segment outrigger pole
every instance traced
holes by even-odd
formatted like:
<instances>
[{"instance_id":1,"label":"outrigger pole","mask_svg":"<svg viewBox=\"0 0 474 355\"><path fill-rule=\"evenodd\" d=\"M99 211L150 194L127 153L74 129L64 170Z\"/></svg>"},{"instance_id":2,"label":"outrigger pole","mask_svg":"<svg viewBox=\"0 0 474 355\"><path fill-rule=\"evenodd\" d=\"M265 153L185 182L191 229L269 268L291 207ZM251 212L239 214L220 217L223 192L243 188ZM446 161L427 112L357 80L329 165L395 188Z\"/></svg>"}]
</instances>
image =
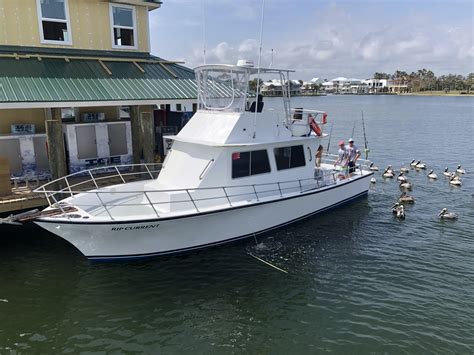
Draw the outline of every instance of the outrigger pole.
<instances>
[{"instance_id":1,"label":"outrigger pole","mask_svg":"<svg viewBox=\"0 0 474 355\"><path fill-rule=\"evenodd\" d=\"M327 148L326 151L328 154L329 152L330 145L332 134L333 129L334 121L332 121L331 126L328 142Z\"/></svg>"},{"instance_id":2,"label":"outrigger pole","mask_svg":"<svg viewBox=\"0 0 474 355\"><path fill-rule=\"evenodd\" d=\"M256 101L256 106L258 106L258 99L260 92L260 70L261 64L262 48L263 34L264 18L265 4L265 0L262 0L262 9L261 20L260 35L259 54L258 58L257 79ZM253 132L253 137L255 140L256 136L256 129L257 113L258 109L255 109L254 117Z\"/></svg>"},{"instance_id":3,"label":"outrigger pole","mask_svg":"<svg viewBox=\"0 0 474 355\"><path fill-rule=\"evenodd\" d=\"M365 159L368 160L368 154L370 150L368 148L368 143L366 137L365 125L363 111L362 109L361 113L363 129L364 138L365 150Z\"/></svg>"}]
</instances>

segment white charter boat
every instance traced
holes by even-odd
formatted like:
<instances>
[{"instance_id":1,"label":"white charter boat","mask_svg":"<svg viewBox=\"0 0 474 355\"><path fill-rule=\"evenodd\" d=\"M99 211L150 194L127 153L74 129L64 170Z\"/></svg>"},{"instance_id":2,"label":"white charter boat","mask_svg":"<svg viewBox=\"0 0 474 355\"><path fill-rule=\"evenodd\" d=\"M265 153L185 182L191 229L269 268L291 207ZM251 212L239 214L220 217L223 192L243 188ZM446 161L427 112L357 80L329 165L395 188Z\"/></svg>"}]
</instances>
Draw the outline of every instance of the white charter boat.
<instances>
[{"instance_id":1,"label":"white charter boat","mask_svg":"<svg viewBox=\"0 0 474 355\"><path fill-rule=\"evenodd\" d=\"M89 259L102 261L139 258L198 249L256 235L303 219L367 194L372 173L368 167L368 161L360 160L355 172L349 175L334 168L335 157L325 154L319 167L315 167L315 152L327 135L322 131L328 115L321 111L290 108L289 70L257 68L246 65L203 65L195 69L198 92L198 110L184 128L172 138L174 142L156 178L154 165L148 164L99 168L76 173L50 182L35 191L45 193L50 205L33 220L36 224L68 241ZM283 84L283 111L264 110L260 95L256 100L248 94L250 77L259 73L279 75ZM144 171L149 175L147 180L128 181ZM115 183L104 187L106 181Z\"/></svg>"}]
</instances>

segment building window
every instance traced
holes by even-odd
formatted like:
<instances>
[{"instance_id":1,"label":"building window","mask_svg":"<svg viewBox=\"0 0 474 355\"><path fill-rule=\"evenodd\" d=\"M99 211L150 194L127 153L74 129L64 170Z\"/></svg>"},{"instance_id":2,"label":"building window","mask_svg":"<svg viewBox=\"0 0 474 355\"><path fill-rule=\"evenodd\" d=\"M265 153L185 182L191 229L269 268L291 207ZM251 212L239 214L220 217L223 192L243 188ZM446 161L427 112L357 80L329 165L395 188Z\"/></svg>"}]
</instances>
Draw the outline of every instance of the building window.
<instances>
[{"instance_id":1,"label":"building window","mask_svg":"<svg viewBox=\"0 0 474 355\"><path fill-rule=\"evenodd\" d=\"M267 151L265 150L257 150L259 151L241 152L236 152L232 153L232 178L246 177L270 172L270 166Z\"/></svg>"},{"instance_id":2,"label":"building window","mask_svg":"<svg viewBox=\"0 0 474 355\"><path fill-rule=\"evenodd\" d=\"M110 13L112 33L112 47L115 48L137 49L137 35L136 22L135 9L133 6L110 4Z\"/></svg>"},{"instance_id":3,"label":"building window","mask_svg":"<svg viewBox=\"0 0 474 355\"><path fill-rule=\"evenodd\" d=\"M68 6L68 0L37 0L37 4L40 28L41 43L64 44L68 45L72 44L71 37L70 24Z\"/></svg>"},{"instance_id":4,"label":"building window","mask_svg":"<svg viewBox=\"0 0 474 355\"><path fill-rule=\"evenodd\" d=\"M119 119L126 119L126 120L131 118L130 111L130 106L123 106L119 107Z\"/></svg>"},{"instance_id":5,"label":"building window","mask_svg":"<svg viewBox=\"0 0 474 355\"><path fill-rule=\"evenodd\" d=\"M180 112L181 110L182 112L182 105L180 104L176 104L176 111Z\"/></svg>"},{"instance_id":6,"label":"building window","mask_svg":"<svg viewBox=\"0 0 474 355\"><path fill-rule=\"evenodd\" d=\"M277 168L277 170L282 170L304 166L305 166L305 157L303 148L302 144L297 146L283 147L274 149L275 157Z\"/></svg>"}]
</instances>

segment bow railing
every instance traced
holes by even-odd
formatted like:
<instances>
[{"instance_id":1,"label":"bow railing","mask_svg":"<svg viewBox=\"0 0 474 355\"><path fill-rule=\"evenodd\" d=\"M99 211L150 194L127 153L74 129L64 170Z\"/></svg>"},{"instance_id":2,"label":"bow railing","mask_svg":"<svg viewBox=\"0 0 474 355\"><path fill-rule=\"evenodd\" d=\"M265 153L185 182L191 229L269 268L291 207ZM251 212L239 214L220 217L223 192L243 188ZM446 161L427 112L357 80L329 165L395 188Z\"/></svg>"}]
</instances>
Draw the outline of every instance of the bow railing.
<instances>
[{"instance_id":1,"label":"bow railing","mask_svg":"<svg viewBox=\"0 0 474 355\"><path fill-rule=\"evenodd\" d=\"M341 180L338 172L331 170L321 170L321 173L317 174L312 178L266 183L229 186L158 190L151 189L141 190L125 189L127 190L101 188L99 180L105 181L106 177L95 177L90 170L90 180L71 183L70 176L58 179L40 187L35 191L44 193L51 207L62 211L61 215L69 219L74 218L90 218L91 216L113 221L129 218L134 214L146 219L179 214L198 213L218 209L250 204L274 199L278 199L319 189L336 184ZM141 172L129 173L123 173L117 168L116 175L121 180L126 181L125 176L132 176ZM80 188L91 182L95 189L89 190ZM71 207L83 210L86 214L78 213L71 211ZM59 189L55 189L55 183L65 183L65 186ZM150 178L154 178L153 171L148 168ZM73 199L62 201L66 197L76 197Z\"/></svg>"}]
</instances>

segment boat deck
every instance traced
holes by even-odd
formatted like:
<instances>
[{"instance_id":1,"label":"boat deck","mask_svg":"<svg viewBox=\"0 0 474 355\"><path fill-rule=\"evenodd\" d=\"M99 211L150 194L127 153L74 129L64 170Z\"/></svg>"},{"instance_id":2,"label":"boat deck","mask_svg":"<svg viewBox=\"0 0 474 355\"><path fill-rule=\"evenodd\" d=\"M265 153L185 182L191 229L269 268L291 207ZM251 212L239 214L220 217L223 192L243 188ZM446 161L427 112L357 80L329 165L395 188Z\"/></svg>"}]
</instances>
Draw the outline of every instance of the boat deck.
<instances>
[{"instance_id":1,"label":"boat deck","mask_svg":"<svg viewBox=\"0 0 474 355\"><path fill-rule=\"evenodd\" d=\"M161 219L215 211L277 200L328 188L332 186L345 183L371 173L364 170L357 170L350 178L342 171L334 169L333 163L325 163L315 170L314 177L297 180L281 182L274 182L262 184L173 190L161 190L151 189L147 184L152 180L139 181L86 191L82 191L77 194L72 193L70 197L63 200L59 207L74 206L78 211L47 218L62 219L71 219L77 222L92 222ZM58 208L57 203L50 208Z\"/></svg>"}]
</instances>

